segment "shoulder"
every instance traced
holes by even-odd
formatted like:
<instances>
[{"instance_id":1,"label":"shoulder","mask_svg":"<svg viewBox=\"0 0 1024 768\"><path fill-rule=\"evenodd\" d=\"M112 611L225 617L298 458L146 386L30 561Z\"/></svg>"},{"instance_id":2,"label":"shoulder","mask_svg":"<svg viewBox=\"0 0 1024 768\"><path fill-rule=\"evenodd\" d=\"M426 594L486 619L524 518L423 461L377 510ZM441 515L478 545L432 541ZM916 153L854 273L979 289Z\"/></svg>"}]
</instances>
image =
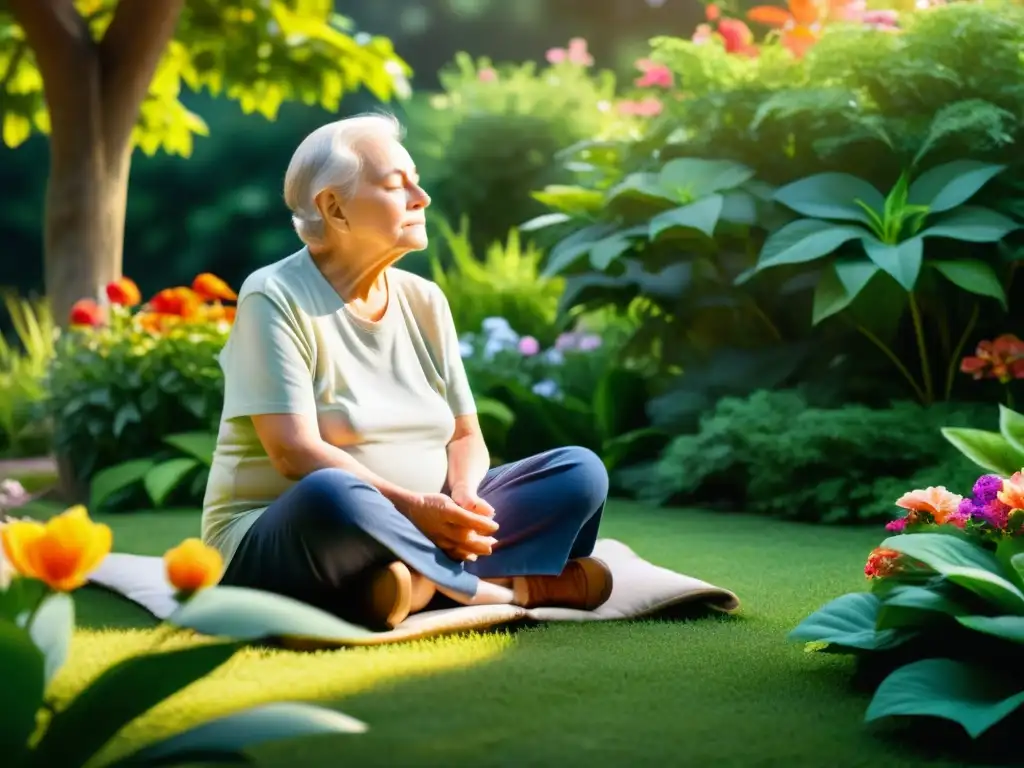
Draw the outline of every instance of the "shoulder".
<instances>
[{"instance_id":1,"label":"shoulder","mask_svg":"<svg viewBox=\"0 0 1024 768\"><path fill-rule=\"evenodd\" d=\"M304 281L304 264L305 248L294 253L278 261L256 270L247 277L240 288L238 301L240 305L249 295L262 295L279 305L288 305L298 289Z\"/></svg>"},{"instance_id":2,"label":"shoulder","mask_svg":"<svg viewBox=\"0 0 1024 768\"><path fill-rule=\"evenodd\" d=\"M443 314L447 309L448 301L440 287L435 282L405 270L390 268L388 272L389 281L397 291L401 293L414 309L428 311L435 314Z\"/></svg>"}]
</instances>

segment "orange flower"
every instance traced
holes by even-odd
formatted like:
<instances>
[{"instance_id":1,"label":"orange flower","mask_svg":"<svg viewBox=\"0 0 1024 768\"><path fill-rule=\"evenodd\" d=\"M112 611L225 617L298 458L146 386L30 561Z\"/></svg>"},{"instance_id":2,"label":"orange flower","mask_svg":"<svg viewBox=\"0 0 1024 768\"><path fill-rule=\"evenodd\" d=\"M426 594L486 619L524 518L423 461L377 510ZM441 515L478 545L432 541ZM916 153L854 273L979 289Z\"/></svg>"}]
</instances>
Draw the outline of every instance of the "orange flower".
<instances>
[{"instance_id":1,"label":"orange flower","mask_svg":"<svg viewBox=\"0 0 1024 768\"><path fill-rule=\"evenodd\" d=\"M78 505L44 523L33 521L14 521L6 524L0 531L4 552L12 567L23 577L38 579L56 591L69 591L84 585L89 575L111 551L112 533L108 526L91 522L84 506Z\"/></svg>"},{"instance_id":2,"label":"orange flower","mask_svg":"<svg viewBox=\"0 0 1024 768\"><path fill-rule=\"evenodd\" d=\"M199 538L190 538L165 553L164 559L168 581L180 592L189 593L214 585L219 581L223 570L223 560L221 554L215 549L205 544Z\"/></svg>"},{"instance_id":3,"label":"orange flower","mask_svg":"<svg viewBox=\"0 0 1024 768\"><path fill-rule=\"evenodd\" d=\"M218 302L203 306L200 312L200 316L205 320L209 322L219 322L224 321L229 323L233 323L236 312L236 307L232 306L226 306Z\"/></svg>"},{"instance_id":4,"label":"orange flower","mask_svg":"<svg viewBox=\"0 0 1024 768\"><path fill-rule=\"evenodd\" d=\"M136 283L129 278L123 277L106 285L106 294L111 303L127 307L132 307L141 303L141 293Z\"/></svg>"},{"instance_id":5,"label":"orange flower","mask_svg":"<svg viewBox=\"0 0 1024 768\"><path fill-rule=\"evenodd\" d=\"M721 11L714 3L706 5L705 10L706 19L712 22L718 20L721 15Z\"/></svg>"},{"instance_id":6,"label":"orange flower","mask_svg":"<svg viewBox=\"0 0 1024 768\"><path fill-rule=\"evenodd\" d=\"M1024 472L1018 471L1009 478L1004 479L1002 489L997 494L997 499L1012 510L1020 510L1024 509Z\"/></svg>"},{"instance_id":7,"label":"orange flower","mask_svg":"<svg viewBox=\"0 0 1024 768\"><path fill-rule=\"evenodd\" d=\"M235 301L238 297L236 292L230 288L226 282L210 273L202 273L195 278L192 285L192 290L203 299L209 301L219 300L220 301Z\"/></svg>"},{"instance_id":8,"label":"orange flower","mask_svg":"<svg viewBox=\"0 0 1024 768\"><path fill-rule=\"evenodd\" d=\"M975 356L967 356L962 359L960 368L961 372L971 374L975 380L986 378L994 378L1005 384L1014 379L1024 378L1024 343L1014 334L1004 334L991 341L984 340L978 343Z\"/></svg>"},{"instance_id":9,"label":"orange flower","mask_svg":"<svg viewBox=\"0 0 1024 768\"><path fill-rule=\"evenodd\" d=\"M159 292L150 300L148 305L150 310L155 313L175 316L182 318L189 318L195 315L202 303L202 298L191 289L186 287L167 288Z\"/></svg>"},{"instance_id":10,"label":"orange flower","mask_svg":"<svg viewBox=\"0 0 1024 768\"><path fill-rule=\"evenodd\" d=\"M870 554L864 569L865 575L869 578L881 578L892 575L899 570L899 560L901 553L893 549L878 547L873 550Z\"/></svg>"},{"instance_id":11,"label":"orange flower","mask_svg":"<svg viewBox=\"0 0 1024 768\"><path fill-rule=\"evenodd\" d=\"M936 524L945 524L949 518L957 513L963 497L949 491L943 486L910 491L896 501L896 505L912 512L926 512L930 514Z\"/></svg>"},{"instance_id":12,"label":"orange flower","mask_svg":"<svg viewBox=\"0 0 1024 768\"><path fill-rule=\"evenodd\" d=\"M105 321L105 313L95 300L89 299L81 299L74 304L70 312L69 318L71 326L79 326L100 327Z\"/></svg>"},{"instance_id":13,"label":"orange flower","mask_svg":"<svg viewBox=\"0 0 1024 768\"><path fill-rule=\"evenodd\" d=\"M821 24L824 18L814 0L788 0L788 10L775 6L757 6L749 10L746 17L752 21L781 30L781 43L798 58L803 56L807 51L820 38Z\"/></svg>"}]
</instances>

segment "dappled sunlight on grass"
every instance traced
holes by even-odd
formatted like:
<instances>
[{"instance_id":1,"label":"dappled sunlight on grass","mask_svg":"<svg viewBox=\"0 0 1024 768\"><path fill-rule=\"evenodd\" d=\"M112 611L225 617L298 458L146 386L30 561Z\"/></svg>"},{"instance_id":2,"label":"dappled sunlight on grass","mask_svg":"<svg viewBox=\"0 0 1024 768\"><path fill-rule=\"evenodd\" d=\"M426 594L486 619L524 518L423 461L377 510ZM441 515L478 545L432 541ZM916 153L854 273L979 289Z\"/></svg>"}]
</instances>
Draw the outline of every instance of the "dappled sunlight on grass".
<instances>
[{"instance_id":1,"label":"dappled sunlight on grass","mask_svg":"<svg viewBox=\"0 0 1024 768\"><path fill-rule=\"evenodd\" d=\"M107 759L140 744L162 738L216 716L263 703L282 701L328 702L368 691L379 685L422 678L441 673L461 670L495 659L515 642L509 633L491 633L420 641L383 648L365 648L311 652L294 652L255 648L243 650L207 677L160 704L124 730L112 748L102 754ZM128 657L151 651L157 638L153 630L102 631L82 630L76 634L68 664L54 682L53 694L63 704L108 667ZM160 649L167 650L197 641L186 634L160 642Z\"/></svg>"}]
</instances>

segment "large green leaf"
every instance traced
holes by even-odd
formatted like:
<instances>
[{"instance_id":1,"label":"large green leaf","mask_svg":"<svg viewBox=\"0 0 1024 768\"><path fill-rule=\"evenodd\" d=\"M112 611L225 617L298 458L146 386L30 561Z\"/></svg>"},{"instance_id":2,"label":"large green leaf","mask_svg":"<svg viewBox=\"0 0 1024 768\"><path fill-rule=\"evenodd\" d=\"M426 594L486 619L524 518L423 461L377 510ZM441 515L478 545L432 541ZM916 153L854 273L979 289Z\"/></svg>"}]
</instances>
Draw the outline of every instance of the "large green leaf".
<instances>
[{"instance_id":1,"label":"large green leaf","mask_svg":"<svg viewBox=\"0 0 1024 768\"><path fill-rule=\"evenodd\" d=\"M879 271L879 267L868 259L839 259L824 270L815 290L812 317L812 324L816 324L848 307Z\"/></svg>"},{"instance_id":2,"label":"large green leaf","mask_svg":"<svg viewBox=\"0 0 1024 768\"><path fill-rule=\"evenodd\" d=\"M1016 450L1024 457L1024 415L1000 403L999 408L999 424L1001 436ZM1014 471L1024 468L1024 464L1017 467ZM1013 472L1005 473L1010 476Z\"/></svg>"},{"instance_id":3,"label":"large green leaf","mask_svg":"<svg viewBox=\"0 0 1024 768\"><path fill-rule=\"evenodd\" d=\"M209 468L212 464L213 457L217 442L217 435L212 432L190 432L170 435L163 438L164 442L191 457L196 459Z\"/></svg>"},{"instance_id":4,"label":"large green leaf","mask_svg":"<svg viewBox=\"0 0 1024 768\"><path fill-rule=\"evenodd\" d=\"M1001 240L1009 233L1019 228L1018 224L1002 214L986 208L962 206L940 220L920 233L919 237L943 237L968 242L996 242Z\"/></svg>"},{"instance_id":5,"label":"large green leaf","mask_svg":"<svg viewBox=\"0 0 1024 768\"><path fill-rule=\"evenodd\" d=\"M886 539L880 546L895 550L924 564L951 582L971 591L990 602L1001 610L1016 615L1024 615L1024 593L1013 583L1001 575L1001 565L994 554L967 540L939 533L923 532L893 536Z\"/></svg>"},{"instance_id":6,"label":"large green leaf","mask_svg":"<svg viewBox=\"0 0 1024 768\"><path fill-rule=\"evenodd\" d=\"M956 428L949 427L941 429L941 435L966 457L982 468L1000 475L1008 476L1024 467L1024 453L1013 446L999 432L969 428Z\"/></svg>"},{"instance_id":7,"label":"large green leaf","mask_svg":"<svg viewBox=\"0 0 1024 768\"><path fill-rule=\"evenodd\" d=\"M867 230L854 226L833 224L829 222L813 219L802 219L790 223L777 230L767 238L761 251L756 269L760 270L775 266L810 262L831 254L848 241L868 236Z\"/></svg>"},{"instance_id":8,"label":"large green leaf","mask_svg":"<svg viewBox=\"0 0 1024 768\"><path fill-rule=\"evenodd\" d=\"M518 229L523 232L531 232L573 220L571 216L565 213L556 212L554 213L542 214L519 225Z\"/></svg>"},{"instance_id":9,"label":"large green leaf","mask_svg":"<svg viewBox=\"0 0 1024 768\"><path fill-rule=\"evenodd\" d=\"M920 586L899 584L883 597L877 625L878 630L907 627L917 627L934 621L942 616L955 617L966 614L969 610L959 602L935 588Z\"/></svg>"},{"instance_id":10,"label":"large green leaf","mask_svg":"<svg viewBox=\"0 0 1024 768\"><path fill-rule=\"evenodd\" d=\"M168 623L209 635L229 637L239 640L252 640L281 637L342 643L373 635L370 631L344 621L326 612L293 599L267 592L237 587L218 586L199 592L184 603L167 619Z\"/></svg>"},{"instance_id":11,"label":"large green leaf","mask_svg":"<svg viewBox=\"0 0 1024 768\"><path fill-rule=\"evenodd\" d=\"M882 194L868 182L850 174L830 172L815 175L796 181L777 190L775 194L776 200L805 216L816 218L859 222L871 226L871 219L856 201L860 201L879 214L884 208L885 200Z\"/></svg>"},{"instance_id":12,"label":"large green leaf","mask_svg":"<svg viewBox=\"0 0 1024 768\"><path fill-rule=\"evenodd\" d=\"M927 263L948 280L962 289L971 293L996 298L1006 309L1006 296L1001 282L993 269L987 263L974 259L963 259L961 260L935 260Z\"/></svg>"},{"instance_id":13,"label":"large green leaf","mask_svg":"<svg viewBox=\"0 0 1024 768\"><path fill-rule=\"evenodd\" d=\"M908 292L913 291L920 273L923 261L923 240L919 237L914 237L896 244L886 244L870 236L863 239L864 249L870 259L881 269L888 273Z\"/></svg>"},{"instance_id":14,"label":"large green leaf","mask_svg":"<svg viewBox=\"0 0 1024 768\"><path fill-rule=\"evenodd\" d=\"M589 252L590 263L597 271L604 271L620 256L633 246L633 241L626 237L616 234L603 239L594 244Z\"/></svg>"},{"instance_id":15,"label":"large green leaf","mask_svg":"<svg viewBox=\"0 0 1024 768\"><path fill-rule=\"evenodd\" d=\"M542 276L549 278L558 275L570 267L584 255L588 253L593 244L615 231L615 226L608 224L592 224L574 232L558 242L548 253L547 260Z\"/></svg>"},{"instance_id":16,"label":"large green leaf","mask_svg":"<svg viewBox=\"0 0 1024 768\"><path fill-rule=\"evenodd\" d=\"M5 762L10 759L16 765L29 737L35 730L37 713L43 703L45 666L44 657L27 633L12 623L0 622L0 714L0 755L4 756Z\"/></svg>"},{"instance_id":17,"label":"large green leaf","mask_svg":"<svg viewBox=\"0 0 1024 768\"><path fill-rule=\"evenodd\" d=\"M804 619L789 635L789 640L818 643L825 643L843 650L881 650L894 647L907 641L914 634L895 629L877 630L876 626L882 601L872 593L849 593L833 600Z\"/></svg>"},{"instance_id":18,"label":"large green leaf","mask_svg":"<svg viewBox=\"0 0 1024 768\"><path fill-rule=\"evenodd\" d=\"M149 496L154 505L158 507L162 506L168 495L176 489L186 478L191 472L201 465L196 459L183 457L168 460L153 467L147 472L144 478L144 485Z\"/></svg>"},{"instance_id":19,"label":"large green leaf","mask_svg":"<svg viewBox=\"0 0 1024 768\"><path fill-rule=\"evenodd\" d=\"M1024 644L1024 616L958 616L957 621L965 627L978 632L1000 638L1011 642Z\"/></svg>"},{"instance_id":20,"label":"large green leaf","mask_svg":"<svg viewBox=\"0 0 1024 768\"><path fill-rule=\"evenodd\" d=\"M541 203L558 211L575 216L580 215L593 215L600 211L603 205L604 198L601 192L577 186L561 185L549 185L541 191L533 192L532 196Z\"/></svg>"},{"instance_id":21,"label":"large green leaf","mask_svg":"<svg viewBox=\"0 0 1024 768\"><path fill-rule=\"evenodd\" d=\"M91 483L89 507L93 510L99 509L105 501L116 493L134 484L141 482L145 476L155 465L155 461L151 459L137 459L127 461L99 471L93 478Z\"/></svg>"},{"instance_id":22,"label":"large green leaf","mask_svg":"<svg viewBox=\"0 0 1024 768\"><path fill-rule=\"evenodd\" d=\"M754 175L754 170L737 162L726 160L712 160L697 158L676 158L666 163L662 168L659 175L659 182L662 188L670 192L681 202L700 199L717 192L734 189L752 179Z\"/></svg>"},{"instance_id":23,"label":"large green leaf","mask_svg":"<svg viewBox=\"0 0 1024 768\"><path fill-rule=\"evenodd\" d=\"M209 643L163 652L130 657L108 668L52 719L44 737L36 749L36 761L39 766L82 766L126 725L159 703L208 674L225 662L241 647L241 643Z\"/></svg>"},{"instance_id":24,"label":"large green leaf","mask_svg":"<svg viewBox=\"0 0 1024 768\"><path fill-rule=\"evenodd\" d=\"M928 207L932 213L944 212L960 206L972 197L992 178L1007 167L973 160L957 160L930 169L919 176L910 186L908 200L909 205L923 205Z\"/></svg>"},{"instance_id":25,"label":"large green leaf","mask_svg":"<svg viewBox=\"0 0 1024 768\"><path fill-rule=\"evenodd\" d=\"M44 655L45 661L45 678L47 685L66 661L75 627L74 601L68 593L55 593L47 597L35 615L29 628L32 640Z\"/></svg>"},{"instance_id":26,"label":"large green leaf","mask_svg":"<svg viewBox=\"0 0 1024 768\"><path fill-rule=\"evenodd\" d=\"M637 200L660 206L670 203L675 204L689 201L681 199L661 185L659 174L651 172L636 172L628 175L620 182L607 191L604 198L604 205L610 205L622 199Z\"/></svg>"},{"instance_id":27,"label":"large green leaf","mask_svg":"<svg viewBox=\"0 0 1024 768\"><path fill-rule=\"evenodd\" d=\"M691 204L659 213L650 220L649 238L655 240L666 230L683 228L700 231L708 237L712 237L722 211L723 199L721 195L713 194Z\"/></svg>"},{"instance_id":28,"label":"large green leaf","mask_svg":"<svg viewBox=\"0 0 1024 768\"><path fill-rule=\"evenodd\" d=\"M757 205L754 196L749 192L742 190L730 190L722 194L723 201L720 219L728 223L750 226L756 225L758 219Z\"/></svg>"},{"instance_id":29,"label":"large green leaf","mask_svg":"<svg viewBox=\"0 0 1024 768\"><path fill-rule=\"evenodd\" d=\"M869 722L892 716L923 716L943 718L960 724L971 737L976 738L1018 708L1024 701L1024 693L1014 681L1014 677L980 665L971 665L949 659L933 658L914 662L896 669L878 687L865 715L865 721Z\"/></svg>"},{"instance_id":30,"label":"large green leaf","mask_svg":"<svg viewBox=\"0 0 1024 768\"><path fill-rule=\"evenodd\" d=\"M365 723L339 712L306 703L279 702L258 706L213 720L145 747L116 761L106 768L125 768L132 765L179 764L210 761L215 758L236 758L246 750L264 743L307 736L364 733L367 729Z\"/></svg>"}]
</instances>

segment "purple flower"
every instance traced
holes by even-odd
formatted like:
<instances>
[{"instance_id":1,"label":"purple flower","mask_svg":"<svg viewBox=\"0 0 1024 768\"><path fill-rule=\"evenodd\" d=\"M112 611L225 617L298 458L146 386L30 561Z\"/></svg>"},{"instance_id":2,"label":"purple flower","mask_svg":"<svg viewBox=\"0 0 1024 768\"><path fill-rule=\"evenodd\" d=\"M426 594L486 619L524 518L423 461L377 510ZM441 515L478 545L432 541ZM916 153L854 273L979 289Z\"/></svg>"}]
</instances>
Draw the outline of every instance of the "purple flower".
<instances>
[{"instance_id":1,"label":"purple flower","mask_svg":"<svg viewBox=\"0 0 1024 768\"><path fill-rule=\"evenodd\" d=\"M600 336L595 334L586 334L579 339L578 345L578 349L583 352L592 351L600 348L602 344L602 340Z\"/></svg>"},{"instance_id":2,"label":"purple flower","mask_svg":"<svg viewBox=\"0 0 1024 768\"><path fill-rule=\"evenodd\" d=\"M983 504L996 500L998 494L1003 488L1003 479L998 476L989 474L981 476L976 482L972 490L974 500Z\"/></svg>"},{"instance_id":3,"label":"purple flower","mask_svg":"<svg viewBox=\"0 0 1024 768\"><path fill-rule=\"evenodd\" d=\"M907 517L891 520L885 527L887 531L899 533L903 531L907 524Z\"/></svg>"}]
</instances>

